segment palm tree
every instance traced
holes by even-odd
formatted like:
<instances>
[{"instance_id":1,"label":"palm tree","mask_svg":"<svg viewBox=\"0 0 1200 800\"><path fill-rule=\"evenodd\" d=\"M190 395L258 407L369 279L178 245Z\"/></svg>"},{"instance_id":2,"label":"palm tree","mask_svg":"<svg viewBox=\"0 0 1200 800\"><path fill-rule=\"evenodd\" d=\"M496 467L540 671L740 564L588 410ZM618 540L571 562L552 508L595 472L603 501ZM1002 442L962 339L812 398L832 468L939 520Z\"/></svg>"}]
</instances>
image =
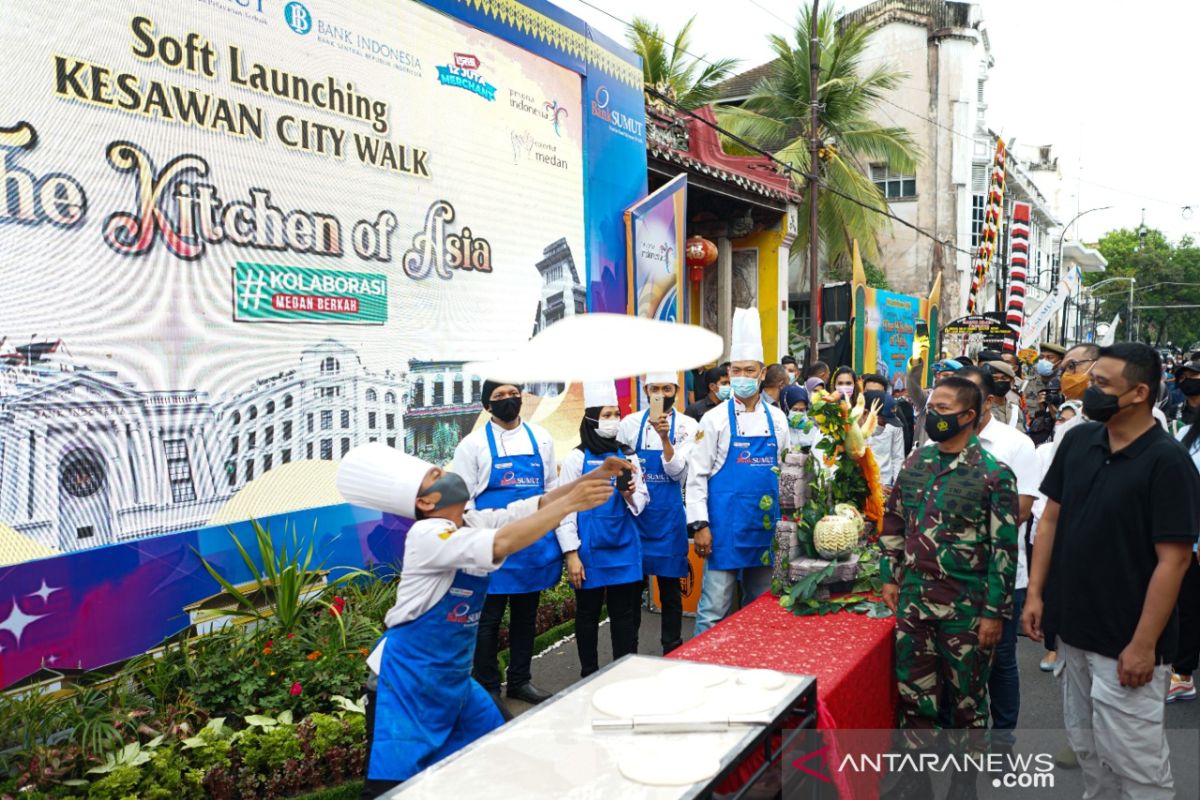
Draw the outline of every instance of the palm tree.
<instances>
[{"instance_id":1,"label":"palm tree","mask_svg":"<svg viewBox=\"0 0 1200 800\"><path fill-rule=\"evenodd\" d=\"M869 115L884 93L897 87L906 76L883 63L866 72L863 56L871 31L861 23L849 23L838 29L837 10L826 8L816 20L820 51L818 135L826 145L820 153L822 184L875 208L887 208L886 200L869 177L870 164L886 164L896 173L913 174L920 150L906 129L879 125ZM810 171L810 76L809 53L812 10L802 9L792 40L774 34L768 38L777 57L769 75L760 81L742 107L719 106L718 117L721 125L756 146L770 152L797 171L792 175L798 188L806 184L802 176ZM889 227L889 219L829 190L818 192L819 235L827 265L836 266L848 260L852 242L858 239L864 259L878 259L877 235ZM808 225L801 225L794 246L802 251L808 247ZM805 194L798 219L806 220L809 213Z\"/></svg>"},{"instance_id":2,"label":"palm tree","mask_svg":"<svg viewBox=\"0 0 1200 800\"><path fill-rule=\"evenodd\" d=\"M692 109L714 101L716 85L732 75L739 62L735 59L726 58L712 61L703 56L693 56L689 32L695 19L694 15L679 31L669 44L657 25L642 17L636 17L627 26L626 37L631 49L643 59L644 84L669 97L684 108Z\"/></svg>"}]
</instances>

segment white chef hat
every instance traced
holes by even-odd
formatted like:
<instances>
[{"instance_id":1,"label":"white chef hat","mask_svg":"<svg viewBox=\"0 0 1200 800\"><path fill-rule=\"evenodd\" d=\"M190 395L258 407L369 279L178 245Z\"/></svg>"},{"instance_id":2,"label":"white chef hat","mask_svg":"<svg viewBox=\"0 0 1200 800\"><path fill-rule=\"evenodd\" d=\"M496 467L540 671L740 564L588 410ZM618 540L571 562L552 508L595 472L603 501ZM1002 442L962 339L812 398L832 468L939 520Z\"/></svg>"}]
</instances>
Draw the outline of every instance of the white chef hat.
<instances>
[{"instance_id":1,"label":"white chef hat","mask_svg":"<svg viewBox=\"0 0 1200 800\"><path fill-rule=\"evenodd\" d=\"M730 362L745 361L751 361L764 362L764 352L762 342L762 333L759 313L756 307L735 309L732 322L730 358Z\"/></svg>"},{"instance_id":2,"label":"white chef hat","mask_svg":"<svg viewBox=\"0 0 1200 800\"><path fill-rule=\"evenodd\" d=\"M644 384L670 384L679 385L678 374L674 372L655 372L644 375Z\"/></svg>"},{"instance_id":3,"label":"white chef hat","mask_svg":"<svg viewBox=\"0 0 1200 800\"><path fill-rule=\"evenodd\" d=\"M347 502L413 519L416 518L415 502L423 480L434 465L381 443L376 442L359 446L349 451L342 459L337 472L337 487Z\"/></svg>"},{"instance_id":4,"label":"white chef hat","mask_svg":"<svg viewBox=\"0 0 1200 800\"><path fill-rule=\"evenodd\" d=\"M584 382L584 404L586 408L613 406L619 406L615 385L612 381Z\"/></svg>"}]
</instances>

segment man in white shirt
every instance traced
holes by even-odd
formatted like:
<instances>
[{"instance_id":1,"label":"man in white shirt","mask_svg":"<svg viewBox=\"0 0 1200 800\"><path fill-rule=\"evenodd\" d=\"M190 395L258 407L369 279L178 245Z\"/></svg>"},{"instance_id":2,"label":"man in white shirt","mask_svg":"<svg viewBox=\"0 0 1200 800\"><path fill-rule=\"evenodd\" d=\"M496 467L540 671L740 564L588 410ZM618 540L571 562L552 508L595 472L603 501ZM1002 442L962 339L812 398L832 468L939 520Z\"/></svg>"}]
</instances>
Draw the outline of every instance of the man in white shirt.
<instances>
[{"instance_id":1,"label":"man in white shirt","mask_svg":"<svg viewBox=\"0 0 1200 800\"><path fill-rule=\"evenodd\" d=\"M515 502L506 509L466 510L470 492L461 477L381 444L359 447L344 458L338 473L338 488L348 501L416 520L408 530L403 545L404 557L395 605L385 615L388 629L367 660L376 688L368 697L368 753L364 796L378 796L504 723L498 706L470 675L473 648L489 576L509 556L532 544L565 515L597 507L611 496L610 480L629 464L615 457L570 486Z\"/></svg>"},{"instance_id":2,"label":"man in white shirt","mask_svg":"<svg viewBox=\"0 0 1200 800\"><path fill-rule=\"evenodd\" d=\"M456 448L451 470L465 480L471 493L470 507L482 510L503 508L515 501L544 493L556 486L557 476L553 440L547 431L521 419L521 392L518 386L487 380L482 386L483 407L492 414L489 422L463 439ZM479 627L479 639L475 653L474 677L492 694L498 697L501 682L498 661L499 628L507 607L510 613L509 632L510 662L507 675L507 697L535 704L551 696L531 683L531 668L537 611L541 592L557 584L561 578L561 553L552 529L539 541L507 560L491 579Z\"/></svg>"},{"instance_id":3,"label":"man in white shirt","mask_svg":"<svg viewBox=\"0 0 1200 800\"><path fill-rule=\"evenodd\" d=\"M689 533L693 535L696 554L707 560L694 632L699 635L731 612L740 573L743 603L751 602L770 588L774 533L779 516L779 484L776 469L788 446L788 417L778 408L761 401L760 388L764 364L758 309L738 309L734 314L729 373L733 397L709 411L702 419L687 466L686 507Z\"/></svg>"},{"instance_id":4,"label":"man in white shirt","mask_svg":"<svg viewBox=\"0 0 1200 800\"><path fill-rule=\"evenodd\" d=\"M1015 477L1019 502L1018 531L1023 531L1030 517L1042 475L1037 452L1031 439L1025 434L996 418L991 411L993 406L1005 403L1005 398L998 395L993 371L986 367L967 366L958 371L958 376L967 378L978 385L987 399L977 435L984 450L1011 469ZM1018 571L1014 586L1013 615L1005 620L1000 642L996 648L989 686L992 726L995 730L1010 731L1016 727L1020 706L1019 674L1016 656L1016 637L1028 578L1027 555L1022 536L1018 536ZM1011 736L1005 733L1002 742L1011 743Z\"/></svg>"},{"instance_id":5,"label":"man in white shirt","mask_svg":"<svg viewBox=\"0 0 1200 800\"><path fill-rule=\"evenodd\" d=\"M628 415L622 421L617 440L637 453L651 502L635 519L641 536L643 573L657 580L661 610L661 643L664 655L682 644L682 590L680 579L688 576L688 547L687 522L682 490L687 471L687 459L699 423L675 409L678 391L678 377L673 373L646 375L643 387L651 407ZM654 415L655 397L666 411L661 415Z\"/></svg>"}]
</instances>

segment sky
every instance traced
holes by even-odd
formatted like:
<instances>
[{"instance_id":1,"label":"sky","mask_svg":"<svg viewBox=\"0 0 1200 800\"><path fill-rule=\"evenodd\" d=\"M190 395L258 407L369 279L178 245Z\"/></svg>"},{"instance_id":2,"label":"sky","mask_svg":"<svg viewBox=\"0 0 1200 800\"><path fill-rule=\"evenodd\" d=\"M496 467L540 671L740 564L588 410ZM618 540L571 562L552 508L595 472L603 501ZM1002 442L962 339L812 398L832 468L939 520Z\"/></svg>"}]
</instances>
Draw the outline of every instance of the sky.
<instances>
[{"instance_id":1,"label":"sky","mask_svg":"<svg viewBox=\"0 0 1200 800\"><path fill-rule=\"evenodd\" d=\"M1109 210L1088 213L1067 234L1092 242L1114 227L1134 228L1143 220L1176 240L1185 235L1200 239L1200 160L1192 156L1200 133L1200 107L1191 80L1197 73L1195 32L1200 29L1200 4L1187 0L1143 0L1135 5L1107 0L982 0L981 4L995 63L987 84L988 125L1007 139L1027 144L1052 145L1066 185L1059 221L1066 222L1079 211L1110 206ZM795 0L552 0L614 38L623 41L623 21L639 13L658 23L669 38L694 14L693 52L700 57L737 57L745 69L771 60L766 33L786 31L800 8ZM868 4L863 0L843 0L837 7L850 11Z\"/></svg>"}]
</instances>

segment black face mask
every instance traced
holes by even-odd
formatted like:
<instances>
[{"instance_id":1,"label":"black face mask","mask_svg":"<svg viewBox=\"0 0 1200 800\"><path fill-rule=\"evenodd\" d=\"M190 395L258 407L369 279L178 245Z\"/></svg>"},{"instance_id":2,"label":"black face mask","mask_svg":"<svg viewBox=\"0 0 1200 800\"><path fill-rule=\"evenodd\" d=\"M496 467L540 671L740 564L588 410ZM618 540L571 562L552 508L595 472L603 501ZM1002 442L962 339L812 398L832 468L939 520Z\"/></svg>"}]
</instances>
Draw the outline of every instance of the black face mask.
<instances>
[{"instance_id":1,"label":"black face mask","mask_svg":"<svg viewBox=\"0 0 1200 800\"><path fill-rule=\"evenodd\" d=\"M962 412L942 415L931 409L926 412L925 427L925 432L932 441L939 443L955 438L963 429L963 425L959 421L959 417L967 412Z\"/></svg>"},{"instance_id":2,"label":"black face mask","mask_svg":"<svg viewBox=\"0 0 1200 800\"><path fill-rule=\"evenodd\" d=\"M1123 409L1120 403L1120 395L1113 395L1105 393L1100 387L1092 385L1083 393L1083 413L1091 420L1103 423L1107 422Z\"/></svg>"},{"instance_id":3,"label":"black face mask","mask_svg":"<svg viewBox=\"0 0 1200 800\"><path fill-rule=\"evenodd\" d=\"M522 405L522 398L519 396L490 401L489 406L489 410L492 415L502 422L509 423L513 421L519 417Z\"/></svg>"},{"instance_id":4,"label":"black face mask","mask_svg":"<svg viewBox=\"0 0 1200 800\"><path fill-rule=\"evenodd\" d=\"M1006 397L1012 389L1012 384L1009 382L1001 382L997 381L995 384L994 396L999 397Z\"/></svg>"},{"instance_id":5,"label":"black face mask","mask_svg":"<svg viewBox=\"0 0 1200 800\"><path fill-rule=\"evenodd\" d=\"M1181 419L1185 424L1190 425L1195 424L1200 418L1200 407L1194 407L1186 404L1181 411Z\"/></svg>"},{"instance_id":6,"label":"black face mask","mask_svg":"<svg viewBox=\"0 0 1200 800\"><path fill-rule=\"evenodd\" d=\"M1178 387L1185 396L1192 397L1200 395L1200 378L1192 378L1184 380L1178 382Z\"/></svg>"},{"instance_id":7,"label":"black face mask","mask_svg":"<svg viewBox=\"0 0 1200 800\"><path fill-rule=\"evenodd\" d=\"M464 479L457 474L446 472L425 491L420 493L417 497L426 497L439 492L441 497L436 501L434 508L436 510L468 501L470 497L470 492Z\"/></svg>"}]
</instances>

